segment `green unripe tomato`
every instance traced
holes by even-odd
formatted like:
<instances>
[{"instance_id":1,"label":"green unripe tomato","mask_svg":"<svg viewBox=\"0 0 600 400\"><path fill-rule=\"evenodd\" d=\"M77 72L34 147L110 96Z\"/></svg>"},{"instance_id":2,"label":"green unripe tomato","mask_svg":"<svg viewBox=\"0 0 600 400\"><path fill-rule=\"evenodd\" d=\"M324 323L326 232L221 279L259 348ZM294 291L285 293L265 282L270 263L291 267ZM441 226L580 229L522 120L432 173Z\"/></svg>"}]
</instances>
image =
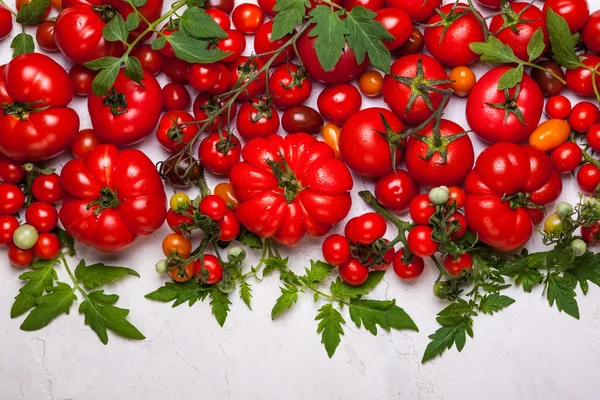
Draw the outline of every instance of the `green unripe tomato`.
<instances>
[{"instance_id":1,"label":"green unripe tomato","mask_svg":"<svg viewBox=\"0 0 600 400\"><path fill-rule=\"evenodd\" d=\"M438 281L440 282L436 282L433 286L433 292L435 296L441 299L444 299L449 286L447 282L443 281Z\"/></svg>"},{"instance_id":2,"label":"green unripe tomato","mask_svg":"<svg viewBox=\"0 0 600 400\"><path fill-rule=\"evenodd\" d=\"M23 224L16 229L13 234L13 243L19 248L23 250L27 250L33 248L37 241L39 236L37 230L31 225L27 224Z\"/></svg>"},{"instance_id":3,"label":"green unripe tomato","mask_svg":"<svg viewBox=\"0 0 600 400\"><path fill-rule=\"evenodd\" d=\"M218 284L218 288L224 293L229 293L233 291L235 287L235 283L232 279L228 278L221 280Z\"/></svg>"},{"instance_id":4,"label":"green unripe tomato","mask_svg":"<svg viewBox=\"0 0 600 400\"><path fill-rule=\"evenodd\" d=\"M440 205L444 204L448 201L449 197L449 193L448 188L444 189L444 187L437 187L432 189L431 189L429 193L429 200L435 205Z\"/></svg>"},{"instance_id":5,"label":"green unripe tomato","mask_svg":"<svg viewBox=\"0 0 600 400\"><path fill-rule=\"evenodd\" d=\"M156 262L155 267L156 271L160 274L164 274L167 272L168 266L166 261L163 260Z\"/></svg>"},{"instance_id":6,"label":"green unripe tomato","mask_svg":"<svg viewBox=\"0 0 600 400\"><path fill-rule=\"evenodd\" d=\"M583 240L579 239L573 239L575 240L571 241L570 246L575 256L578 257L584 254L587 250L587 245Z\"/></svg>"},{"instance_id":7,"label":"green unripe tomato","mask_svg":"<svg viewBox=\"0 0 600 400\"><path fill-rule=\"evenodd\" d=\"M573 207L570 203L566 202L561 202L557 205L556 210L557 214L562 217L566 217L572 215L574 211Z\"/></svg>"},{"instance_id":8,"label":"green unripe tomato","mask_svg":"<svg viewBox=\"0 0 600 400\"><path fill-rule=\"evenodd\" d=\"M546 219L544 223L544 232L549 235L555 235L564 231L564 227L563 223L560 217L557 213L551 213Z\"/></svg>"},{"instance_id":9,"label":"green unripe tomato","mask_svg":"<svg viewBox=\"0 0 600 400\"><path fill-rule=\"evenodd\" d=\"M228 251L227 255L228 261L232 262L237 260L241 263L246 257L246 251L241 247L233 247Z\"/></svg>"}]
</instances>

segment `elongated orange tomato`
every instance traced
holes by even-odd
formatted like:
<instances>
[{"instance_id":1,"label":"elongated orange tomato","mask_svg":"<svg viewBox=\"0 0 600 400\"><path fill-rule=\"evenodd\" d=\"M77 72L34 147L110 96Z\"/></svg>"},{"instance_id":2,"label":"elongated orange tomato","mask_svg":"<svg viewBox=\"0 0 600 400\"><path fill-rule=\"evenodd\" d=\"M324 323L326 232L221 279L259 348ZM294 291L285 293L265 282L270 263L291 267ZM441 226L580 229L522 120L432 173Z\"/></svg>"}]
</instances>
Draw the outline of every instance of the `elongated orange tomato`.
<instances>
[{"instance_id":1,"label":"elongated orange tomato","mask_svg":"<svg viewBox=\"0 0 600 400\"><path fill-rule=\"evenodd\" d=\"M324 140L334 151L336 158L340 159L341 157L339 147L340 130L339 127L332 123L328 123L322 128L322 133Z\"/></svg>"},{"instance_id":2,"label":"elongated orange tomato","mask_svg":"<svg viewBox=\"0 0 600 400\"><path fill-rule=\"evenodd\" d=\"M551 150L563 143L569 138L571 127L565 120L557 119L551 119L540 124L530 136L529 141L530 145L543 151Z\"/></svg>"}]
</instances>

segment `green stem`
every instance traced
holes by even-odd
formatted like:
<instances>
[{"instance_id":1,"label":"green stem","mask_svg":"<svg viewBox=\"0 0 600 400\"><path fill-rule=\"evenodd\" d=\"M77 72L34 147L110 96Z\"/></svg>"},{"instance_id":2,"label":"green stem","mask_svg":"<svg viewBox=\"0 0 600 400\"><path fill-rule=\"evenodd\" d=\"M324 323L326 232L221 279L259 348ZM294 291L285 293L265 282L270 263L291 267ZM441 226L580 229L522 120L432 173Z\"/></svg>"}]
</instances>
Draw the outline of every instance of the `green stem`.
<instances>
[{"instance_id":1,"label":"green stem","mask_svg":"<svg viewBox=\"0 0 600 400\"><path fill-rule=\"evenodd\" d=\"M13 14L16 18L18 13L9 6L4 0L0 0L0 3L12 14Z\"/></svg>"},{"instance_id":2,"label":"green stem","mask_svg":"<svg viewBox=\"0 0 600 400\"><path fill-rule=\"evenodd\" d=\"M200 189L200 193L202 198L203 198L211 194L211 191L208 186L205 177L204 173L204 169L202 169L199 175L197 184Z\"/></svg>"},{"instance_id":3,"label":"green stem","mask_svg":"<svg viewBox=\"0 0 600 400\"><path fill-rule=\"evenodd\" d=\"M180 1L173 4L170 10L153 22L148 24L148 26L134 41L129 44L127 44L128 48L124 54L121 59L124 61L128 56L132 50L144 37L147 34L154 31L157 26L164 21L172 16L178 10L186 5L186 1ZM135 7L134 10L140 17L145 19Z\"/></svg>"},{"instance_id":4,"label":"green stem","mask_svg":"<svg viewBox=\"0 0 600 400\"><path fill-rule=\"evenodd\" d=\"M585 161L592 164L598 168L600 169L600 161L595 159L588 153L585 150L581 152Z\"/></svg>"},{"instance_id":5,"label":"green stem","mask_svg":"<svg viewBox=\"0 0 600 400\"><path fill-rule=\"evenodd\" d=\"M89 300L89 297L86 291L84 291L82 287L79 284L79 282L72 272L69 266L63 253L62 252L59 256L59 257L73 283L75 289L77 289L83 296L86 300Z\"/></svg>"},{"instance_id":6,"label":"green stem","mask_svg":"<svg viewBox=\"0 0 600 400\"><path fill-rule=\"evenodd\" d=\"M541 70L547 73L562 84L565 85L566 81L560 77L550 70L534 63L523 61L522 60L522 64L533 68Z\"/></svg>"}]
</instances>

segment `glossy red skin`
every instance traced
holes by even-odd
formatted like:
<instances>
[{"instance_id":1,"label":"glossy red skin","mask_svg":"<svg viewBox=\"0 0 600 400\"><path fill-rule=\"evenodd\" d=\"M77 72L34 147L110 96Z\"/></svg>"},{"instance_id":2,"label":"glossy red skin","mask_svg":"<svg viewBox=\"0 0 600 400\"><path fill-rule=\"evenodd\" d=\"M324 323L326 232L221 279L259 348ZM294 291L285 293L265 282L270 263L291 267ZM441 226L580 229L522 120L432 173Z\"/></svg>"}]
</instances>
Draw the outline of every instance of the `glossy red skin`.
<instances>
[{"instance_id":1,"label":"glossy red skin","mask_svg":"<svg viewBox=\"0 0 600 400\"><path fill-rule=\"evenodd\" d=\"M418 61L422 59L422 63L425 79L434 80L449 80L448 75L440 63L430 56L423 54L413 54L400 58L391 65L391 74L386 74L384 79L382 92L384 100L393 112L401 118L404 122L412 124L420 124L432 115L433 111L428 107L422 97L418 97L407 113L406 108L409 102L411 91L409 87L395 80L392 75L398 75L412 78L416 76ZM443 94L429 91L430 100L434 110L439 107L443 99ZM440 89L449 89L449 84L436 86Z\"/></svg>"},{"instance_id":2,"label":"glossy red skin","mask_svg":"<svg viewBox=\"0 0 600 400\"><path fill-rule=\"evenodd\" d=\"M407 239L408 246L411 252L417 256L422 257L430 257L438 250L439 244L432 239L433 229L429 226L416 225L408 232Z\"/></svg>"},{"instance_id":3,"label":"glossy red skin","mask_svg":"<svg viewBox=\"0 0 600 400\"><path fill-rule=\"evenodd\" d=\"M203 260L202 264L198 259L194 264L194 275L198 275L201 274L203 268L208 272L208 277L202 282L208 284L215 284L221 281L223 273L223 268L217 257L211 254L206 254L203 256Z\"/></svg>"},{"instance_id":4,"label":"glossy red skin","mask_svg":"<svg viewBox=\"0 0 600 400\"><path fill-rule=\"evenodd\" d=\"M26 222L31 225L40 233L46 233L55 228L58 221L58 213L55 208L55 207L47 203L37 201L39 202L34 202L26 209L25 216Z\"/></svg>"},{"instance_id":5,"label":"glossy red skin","mask_svg":"<svg viewBox=\"0 0 600 400\"><path fill-rule=\"evenodd\" d=\"M218 221L222 219L228 209L227 205L224 199L216 195L211 194L202 198L199 204L198 209L201 213L209 217L214 221Z\"/></svg>"},{"instance_id":6,"label":"glossy red skin","mask_svg":"<svg viewBox=\"0 0 600 400\"><path fill-rule=\"evenodd\" d=\"M567 119L571 111L571 104L570 100L566 97L561 95L557 95L549 98L546 103L545 109L547 114L549 118L560 119Z\"/></svg>"},{"instance_id":7,"label":"glossy red skin","mask_svg":"<svg viewBox=\"0 0 600 400\"><path fill-rule=\"evenodd\" d=\"M429 224L429 220L436 210L435 206L431 202L427 194L419 194L412 199L409 205L409 213L412 220L415 224L420 225L425 225Z\"/></svg>"},{"instance_id":8,"label":"glossy red skin","mask_svg":"<svg viewBox=\"0 0 600 400\"><path fill-rule=\"evenodd\" d=\"M591 71L583 67L579 67L574 69L570 69L566 71L566 83L568 88L575 93L582 96L591 97L595 96L593 88ZM589 54L585 54L581 61L586 66L593 68L600 64L600 56ZM600 87L600 76L596 75L595 81L597 86Z\"/></svg>"},{"instance_id":9,"label":"glossy red skin","mask_svg":"<svg viewBox=\"0 0 600 400\"><path fill-rule=\"evenodd\" d=\"M326 262L332 265L340 266L349 260L351 252L349 243L347 239L342 235L338 234L334 234L329 236L323 241L322 248L322 253L324 258Z\"/></svg>"},{"instance_id":10,"label":"glossy red skin","mask_svg":"<svg viewBox=\"0 0 600 400\"><path fill-rule=\"evenodd\" d=\"M0 154L0 182L7 183L17 184L25 178L26 173L24 169L21 164L3 156L4 155Z\"/></svg>"},{"instance_id":11,"label":"glossy red skin","mask_svg":"<svg viewBox=\"0 0 600 400\"><path fill-rule=\"evenodd\" d=\"M179 83L172 82L165 85L162 89L163 103L163 107L166 111L185 110L189 108L191 102L191 98L189 93L185 86Z\"/></svg>"},{"instance_id":12,"label":"glossy red skin","mask_svg":"<svg viewBox=\"0 0 600 400\"><path fill-rule=\"evenodd\" d=\"M476 0L477 2L483 6L494 9L499 9L501 5L501 0ZM509 0L509 2L511 1L513 0Z\"/></svg>"},{"instance_id":13,"label":"glossy red skin","mask_svg":"<svg viewBox=\"0 0 600 400\"><path fill-rule=\"evenodd\" d=\"M41 49L47 52L55 52L59 51L54 39L54 31L55 21L43 21L37 26L36 33L35 37L38 44Z\"/></svg>"},{"instance_id":14,"label":"glossy red skin","mask_svg":"<svg viewBox=\"0 0 600 400\"><path fill-rule=\"evenodd\" d=\"M257 54L261 55L260 58L263 62L267 62L274 54L268 54L262 55L262 54L275 51L280 48L290 40L292 36L289 34L275 41L271 41L271 38L273 23L272 21L268 21L261 26L256 32L254 40L254 49ZM274 66L278 65L293 57L293 50L291 46L288 46L286 50L276 57L272 64Z\"/></svg>"},{"instance_id":15,"label":"glossy red skin","mask_svg":"<svg viewBox=\"0 0 600 400\"><path fill-rule=\"evenodd\" d=\"M202 107L216 100L206 93L200 93L194 101L193 106L193 112L194 116L197 121L203 121L207 119L207 113ZM209 127L207 128L209 132L213 132L227 127L227 120L228 116L227 111L214 119ZM232 121L234 119L237 111L237 105L233 104L230 110L230 115ZM219 103L224 105L224 102Z\"/></svg>"},{"instance_id":16,"label":"glossy red skin","mask_svg":"<svg viewBox=\"0 0 600 400\"><path fill-rule=\"evenodd\" d=\"M474 165L474 152L470 137L467 134L447 145L446 163L438 152L425 161L428 150L428 146L414 135L409 138L406 148L406 166L409 173L419 185L428 187L447 186L460 186ZM442 137L458 134L465 131L461 126L449 120L441 119L440 124L440 133ZM422 136L429 137L433 136L433 122L417 133Z\"/></svg>"},{"instance_id":17,"label":"glossy red skin","mask_svg":"<svg viewBox=\"0 0 600 400\"><path fill-rule=\"evenodd\" d=\"M392 171L381 177L377 181L375 187L375 196L378 202L389 209L398 212L402 212L407 210L412 199L418 195L418 187L409 173L401 169L396 169L396 171Z\"/></svg>"},{"instance_id":18,"label":"glossy red skin","mask_svg":"<svg viewBox=\"0 0 600 400\"><path fill-rule=\"evenodd\" d=\"M274 106L271 106L271 117L269 118L263 116L258 119L258 111L252 101L245 101L240 107L236 122L236 128L238 133L243 139L248 140L256 138L263 138L277 133L280 125L280 118Z\"/></svg>"},{"instance_id":19,"label":"glossy red skin","mask_svg":"<svg viewBox=\"0 0 600 400\"><path fill-rule=\"evenodd\" d=\"M112 87L119 93L125 94L127 104L126 112L117 115L113 114L110 107L103 104L105 96L90 95L88 99L88 107L93 128L102 141L116 145L125 146L138 143L145 139L153 131L156 126L162 110L162 94L160 86L152 75L144 71L143 78L143 86L129 79L121 69Z\"/></svg>"},{"instance_id":20,"label":"glossy red skin","mask_svg":"<svg viewBox=\"0 0 600 400\"><path fill-rule=\"evenodd\" d=\"M420 22L428 19L434 15L436 9L440 7L442 2L441 0L386 0L385 3L386 7L390 7L399 8L405 11L410 16L412 20Z\"/></svg>"},{"instance_id":21,"label":"glossy red skin","mask_svg":"<svg viewBox=\"0 0 600 400\"><path fill-rule=\"evenodd\" d=\"M597 189L600 184L600 169L593 165L594 164L587 163L580 168L577 173L577 182L582 191L588 194L594 193Z\"/></svg>"},{"instance_id":22,"label":"glossy red skin","mask_svg":"<svg viewBox=\"0 0 600 400\"><path fill-rule=\"evenodd\" d=\"M585 24L581 30L581 36L586 47L591 51L596 53L600 53L600 10L597 10L591 13Z\"/></svg>"},{"instance_id":23,"label":"glossy red skin","mask_svg":"<svg viewBox=\"0 0 600 400\"><path fill-rule=\"evenodd\" d=\"M464 253L456 258L449 254L444 258L444 268L450 275L457 276L465 269L472 269L473 265L473 261L472 256L468 253Z\"/></svg>"},{"instance_id":24,"label":"glossy red skin","mask_svg":"<svg viewBox=\"0 0 600 400\"><path fill-rule=\"evenodd\" d=\"M80 64L100 58L109 56L120 57L123 53L125 49L123 43L118 41L112 42L105 40L101 32L106 24L101 18L100 14L93 10L92 6L86 5L77 5L63 10L57 18L54 33L55 41L62 54L75 63Z\"/></svg>"},{"instance_id":25,"label":"glossy red skin","mask_svg":"<svg viewBox=\"0 0 600 400\"><path fill-rule=\"evenodd\" d=\"M272 17L274 17L276 13L273 9L276 3L276 0L258 0L258 4L267 16Z\"/></svg>"},{"instance_id":26,"label":"glossy red skin","mask_svg":"<svg viewBox=\"0 0 600 400\"><path fill-rule=\"evenodd\" d=\"M383 8L384 4L384 0L343 0L343 6L346 10L350 11L355 7L363 7L375 12Z\"/></svg>"},{"instance_id":27,"label":"glossy red skin","mask_svg":"<svg viewBox=\"0 0 600 400\"><path fill-rule=\"evenodd\" d=\"M231 13L234 8L234 0L209 0L205 3L204 7L207 9L215 8L220 10L227 14L231 14Z\"/></svg>"},{"instance_id":28,"label":"glossy red skin","mask_svg":"<svg viewBox=\"0 0 600 400\"><path fill-rule=\"evenodd\" d=\"M169 111L160 118L156 132L156 136L160 144L169 152L174 154L182 150L196 135L199 131L198 125L191 122L196 121L192 115L184 111ZM169 129L177 125L181 125L183 123L187 124L179 127L179 130L184 134L179 143L176 139L169 138Z\"/></svg>"},{"instance_id":29,"label":"glossy red skin","mask_svg":"<svg viewBox=\"0 0 600 400\"><path fill-rule=\"evenodd\" d=\"M360 92L354 85L347 83L343 83L327 86L319 95L317 101L317 105L320 113L324 118L337 125L342 125L353 115L361 109L362 99Z\"/></svg>"},{"instance_id":30,"label":"glossy red skin","mask_svg":"<svg viewBox=\"0 0 600 400\"><path fill-rule=\"evenodd\" d=\"M584 101L576 104L573 108L568 118L569 124L574 131L581 133L585 133L600 120L600 111L597 105L590 102Z\"/></svg>"},{"instance_id":31,"label":"glossy red skin","mask_svg":"<svg viewBox=\"0 0 600 400\"><path fill-rule=\"evenodd\" d=\"M218 77L214 85L207 90L207 93L214 94L220 94L224 93L229 90L229 89L233 83L232 78L229 71L225 65L218 63L213 64L216 69L218 73Z\"/></svg>"},{"instance_id":32,"label":"glossy red skin","mask_svg":"<svg viewBox=\"0 0 600 400\"><path fill-rule=\"evenodd\" d=\"M171 209L169 209L166 216L166 221L169 227L173 232L181 234L183 233L181 229L175 229L179 226L185 223L190 225L194 223L194 219L188 216L181 213L176 212ZM187 213L192 214L194 213L194 209L190 207L187 211Z\"/></svg>"},{"instance_id":33,"label":"glossy red skin","mask_svg":"<svg viewBox=\"0 0 600 400\"><path fill-rule=\"evenodd\" d=\"M580 230L582 238L585 242L591 245L597 245L600 241L600 223L596 222L589 226L581 226Z\"/></svg>"},{"instance_id":34,"label":"glossy red skin","mask_svg":"<svg viewBox=\"0 0 600 400\"><path fill-rule=\"evenodd\" d=\"M538 85L528 74L524 74L516 104L522 112L525 124L524 126L512 112L504 123L505 110L493 108L489 104L506 102L504 92L497 90L498 81L504 72L513 67L504 66L494 68L481 77L474 86L468 98L466 106L466 113L467 121L472 130L483 140L489 143L508 142L519 142L525 140L537 127L541 117L544 104L543 95ZM512 97L515 93L516 87L508 90Z\"/></svg>"},{"instance_id":35,"label":"glossy red skin","mask_svg":"<svg viewBox=\"0 0 600 400\"><path fill-rule=\"evenodd\" d=\"M592 126L587 132L586 136L586 140L591 149L595 151L600 151L600 124L598 123Z\"/></svg>"},{"instance_id":36,"label":"glossy red skin","mask_svg":"<svg viewBox=\"0 0 600 400\"><path fill-rule=\"evenodd\" d=\"M423 273L424 269L424 263L423 258L417 256L413 256L410 263L405 263L403 260L404 254L404 250L400 248L395 254L393 262L393 268L396 275L402 279L411 279L419 277Z\"/></svg>"},{"instance_id":37,"label":"glossy red skin","mask_svg":"<svg viewBox=\"0 0 600 400\"><path fill-rule=\"evenodd\" d=\"M348 227L346 234L352 237L352 241L365 245L370 245L376 240L381 238L385 235L387 228L386 220L380 215L374 212L369 212L357 217L356 218L353 224Z\"/></svg>"},{"instance_id":38,"label":"glossy red skin","mask_svg":"<svg viewBox=\"0 0 600 400\"><path fill-rule=\"evenodd\" d=\"M61 247L60 239L56 235L49 233L43 233L39 235L38 240L33 248L34 254L39 258L43 260L52 260L59 254Z\"/></svg>"},{"instance_id":39,"label":"glossy red skin","mask_svg":"<svg viewBox=\"0 0 600 400\"><path fill-rule=\"evenodd\" d=\"M286 110L281 117L281 124L283 129L288 133L300 133L298 132L308 133L314 135L321 133L324 123L323 117L314 108L304 105L297 105L299 106L294 106Z\"/></svg>"},{"instance_id":40,"label":"glossy red skin","mask_svg":"<svg viewBox=\"0 0 600 400\"><path fill-rule=\"evenodd\" d=\"M229 70L230 82L228 89L232 89L235 87L240 87L248 81L248 76L241 78L243 71L243 69L250 57L242 56L232 63ZM244 101L257 96L263 93L266 87L266 74L264 71L254 79L252 81L238 97L237 100ZM256 72L265 66L263 62L260 58L253 58L251 65ZM255 73L251 72L249 74L253 75Z\"/></svg>"},{"instance_id":41,"label":"glossy red skin","mask_svg":"<svg viewBox=\"0 0 600 400\"><path fill-rule=\"evenodd\" d=\"M78 241L103 252L117 252L132 244L138 236L148 236L162 226L167 212L166 205L167 200L162 181L152 161L139 150L131 149L120 151L115 145L98 145L84 160L80 159L71 160L63 168L61 174L61 182L66 192L59 214L60 220L65 230ZM89 203L101 197L100 190L107 187L117 194L120 204L114 208L105 208L96 215L94 211L99 207L95 204L87 209Z\"/></svg>"},{"instance_id":42,"label":"glossy red skin","mask_svg":"<svg viewBox=\"0 0 600 400\"><path fill-rule=\"evenodd\" d=\"M544 15L546 15L548 6L556 13L564 18L569 26L571 33L575 33L581 29L587 20L589 15L589 5L587 0L546 0L543 9Z\"/></svg>"},{"instance_id":43,"label":"glossy red skin","mask_svg":"<svg viewBox=\"0 0 600 400\"><path fill-rule=\"evenodd\" d=\"M226 63L232 62L238 59L244 51L246 46L246 40L243 34L236 30L228 30L226 32L228 36L227 38L220 39L216 47L221 50L225 52L229 52L231 53L220 61Z\"/></svg>"},{"instance_id":44,"label":"glossy red skin","mask_svg":"<svg viewBox=\"0 0 600 400\"><path fill-rule=\"evenodd\" d=\"M207 14L224 30L231 30L231 22L229 16L223 11L219 9L215 8L210 8L205 10L206 14Z\"/></svg>"},{"instance_id":45,"label":"glossy red skin","mask_svg":"<svg viewBox=\"0 0 600 400\"><path fill-rule=\"evenodd\" d=\"M141 44L143 45L136 46L131 53L131 55L137 58L140 62L143 70L148 72L153 75L157 75L161 71L164 58L160 51L152 49L151 45L147 44Z\"/></svg>"},{"instance_id":46,"label":"glossy red skin","mask_svg":"<svg viewBox=\"0 0 600 400\"><path fill-rule=\"evenodd\" d=\"M43 174L34 179L31 189L33 195L36 200L51 204L54 204L61 200L63 196L63 192L58 174L54 173L47 175Z\"/></svg>"},{"instance_id":47,"label":"glossy red skin","mask_svg":"<svg viewBox=\"0 0 600 400\"><path fill-rule=\"evenodd\" d=\"M225 154L217 149L217 145L221 139L221 138L217 132L210 134L202 140L198 149L198 158L201 165L207 170L216 175L228 175L234 165L238 163L240 159L242 147L237 137L232 136L231 140L232 146L226 154ZM226 137L224 133L222 137Z\"/></svg>"},{"instance_id":48,"label":"glossy red skin","mask_svg":"<svg viewBox=\"0 0 600 400\"><path fill-rule=\"evenodd\" d=\"M551 170L549 177L546 183L541 187L535 191L531 192L530 199L533 202L540 205L543 205L551 203L558 199L558 198L562 192L563 185L559 173L553 170Z\"/></svg>"},{"instance_id":49,"label":"glossy red skin","mask_svg":"<svg viewBox=\"0 0 600 400\"><path fill-rule=\"evenodd\" d=\"M447 221L447 231L450 231L450 227L456 220L457 224L457 230L450 235L450 238L454 240L458 239L466 233L467 229L467 223L466 218L461 212L455 211L452 216L449 217Z\"/></svg>"},{"instance_id":50,"label":"glossy red skin","mask_svg":"<svg viewBox=\"0 0 600 400\"><path fill-rule=\"evenodd\" d=\"M264 13L261 8L254 4L248 3L243 3L234 8L232 15L232 21L237 30L247 35L255 33L264 22Z\"/></svg>"},{"instance_id":51,"label":"glossy red skin","mask_svg":"<svg viewBox=\"0 0 600 400\"><path fill-rule=\"evenodd\" d=\"M334 67L326 72L322 66L318 59L314 45L316 38L310 36L311 30L306 30L299 38L296 44L301 59L309 75L316 80L327 84L331 84L347 82L358 77L366 68L368 64L368 56L366 56L362 63L358 64L353 50L349 49L347 43L343 50L340 58Z\"/></svg>"},{"instance_id":52,"label":"glossy red skin","mask_svg":"<svg viewBox=\"0 0 600 400\"><path fill-rule=\"evenodd\" d=\"M565 142L553 150L551 154L551 162L554 169L555 170L560 173L569 173L575 170L581 162L582 158L582 150L578 144L570 142Z\"/></svg>"},{"instance_id":53,"label":"glossy red skin","mask_svg":"<svg viewBox=\"0 0 600 400\"><path fill-rule=\"evenodd\" d=\"M361 110L348 119L342 128L340 136L340 149L341 157L351 169L362 176L371 177L380 177L392 171L392 158L389 145L386 139L382 137L378 131L383 132L387 131L381 117L382 115L394 131L399 133L404 127L402 121L395 115L387 109L374 107ZM396 159L399 163L402 159L402 154L400 150L396 150Z\"/></svg>"},{"instance_id":54,"label":"glossy red skin","mask_svg":"<svg viewBox=\"0 0 600 400\"><path fill-rule=\"evenodd\" d=\"M406 12L399 8L394 8L388 7L377 10L377 15L375 18L376 21L380 22L389 33L394 36L394 40L384 40L383 43L388 50L393 50L399 48L410 38L413 28L412 20Z\"/></svg>"},{"instance_id":55,"label":"glossy red skin","mask_svg":"<svg viewBox=\"0 0 600 400\"><path fill-rule=\"evenodd\" d=\"M101 141L92 129L82 129L76 136L73 142L71 150L72 154L75 158L85 158Z\"/></svg>"},{"instance_id":56,"label":"glossy red skin","mask_svg":"<svg viewBox=\"0 0 600 400\"><path fill-rule=\"evenodd\" d=\"M192 64L188 78L189 84L195 89L199 91L205 91L215 85L218 79L219 75L217 68L215 68L215 64L202 64L196 63Z\"/></svg>"},{"instance_id":57,"label":"glossy red skin","mask_svg":"<svg viewBox=\"0 0 600 400\"><path fill-rule=\"evenodd\" d=\"M168 61L163 63L162 68L163 73L173 82L184 84L188 83L188 78L191 66L191 64L183 60L177 58L173 58Z\"/></svg>"},{"instance_id":58,"label":"glossy red skin","mask_svg":"<svg viewBox=\"0 0 600 400\"><path fill-rule=\"evenodd\" d=\"M479 55L475 53L470 49L469 44L476 42L485 42L485 36L481 24L474 13L470 12L455 20L447 29L442 39L442 34L445 28L444 26L427 26L424 30L424 42L427 49L432 56L441 63L451 67L471 64L479 59ZM443 6L439 9L445 14L449 14L454 6L454 2ZM428 25L432 25L441 21L441 17L437 13L428 20ZM464 12L469 6L464 3L460 3L455 9L456 12Z\"/></svg>"},{"instance_id":59,"label":"glossy red skin","mask_svg":"<svg viewBox=\"0 0 600 400\"><path fill-rule=\"evenodd\" d=\"M529 7L522 13L520 19L530 21L516 24L515 27L518 31L516 34L510 27L503 30L495 35L501 42L509 46L518 58L525 61L529 61L529 57L527 53L527 46L535 32L541 28L544 35L544 53L549 45L549 38L546 26L545 16L540 9L536 6L527 2L516 2L509 5L516 13L520 13L525 7ZM496 32L500 31L504 23L504 21L501 15L496 15L491 20L489 28L491 32Z\"/></svg>"},{"instance_id":60,"label":"glossy red skin","mask_svg":"<svg viewBox=\"0 0 600 400\"><path fill-rule=\"evenodd\" d=\"M23 267L28 266L32 262L34 257L34 253L32 249L27 250L23 250L17 247L13 244L11 244L8 249L8 253L7 253L9 260L11 264L17 267Z\"/></svg>"},{"instance_id":61,"label":"glossy red skin","mask_svg":"<svg viewBox=\"0 0 600 400\"><path fill-rule=\"evenodd\" d=\"M12 31L13 23L12 19L13 17L6 7L0 5L0 40L6 38L10 33Z\"/></svg>"},{"instance_id":62,"label":"glossy red skin","mask_svg":"<svg viewBox=\"0 0 600 400\"><path fill-rule=\"evenodd\" d=\"M347 284L353 286L358 286L362 284L367 280L369 273L368 268L352 257L351 259L339 267L338 271L341 279Z\"/></svg>"},{"instance_id":63,"label":"glossy red skin","mask_svg":"<svg viewBox=\"0 0 600 400\"><path fill-rule=\"evenodd\" d=\"M353 185L351 173L343 162L336 159L333 150L326 144L307 134L300 133L284 137L272 135L265 139L259 138L249 141L242 151L243 162L237 164L231 169L230 180L235 194L240 203L236 210L236 214L239 220L246 228L264 238L272 237L279 242L289 246L297 244L307 232L310 236L321 236L329 232L332 227L346 217L350 209L351 203L350 191ZM266 160L280 161L280 153L284 155L288 165L304 188L290 203L286 202L283 192Z\"/></svg>"},{"instance_id":64,"label":"glossy red skin","mask_svg":"<svg viewBox=\"0 0 600 400\"><path fill-rule=\"evenodd\" d=\"M241 229L241 225L236 217L235 212L228 208L225 214L222 219L217 222L217 224L221 231L219 238L219 240L227 242L234 240L239 234Z\"/></svg>"},{"instance_id":65,"label":"glossy red skin","mask_svg":"<svg viewBox=\"0 0 600 400\"><path fill-rule=\"evenodd\" d=\"M25 202L25 197L23 192L17 185L5 183L1 183L0 186L0 215L11 215L19 212L22 208Z\"/></svg>"},{"instance_id":66,"label":"glossy red skin","mask_svg":"<svg viewBox=\"0 0 600 400\"><path fill-rule=\"evenodd\" d=\"M73 87L75 95L80 96L87 96L92 93L92 83L98 72L89 69L81 65L76 64L71 67L69 71L69 76L71 80Z\"/></svg>"},{"instance_id":67,"label":"glossy red skin","mask_svg":"<svg viewBox=\"0 0 600 400\"><path fill-rule=\"evenodd\" d=\"M0 216L0 245L8 246L12 243L13 239L13 234L16 229L20 226L19 222L12 214L7 216Z\"/></svg>"},{"instance_id":68,"label":"glossy red skin","mask_svg":"<svg viewBox=\"0 0 600 400\"><path fill-rule=\"evenodd\" d=\"M301 85L292 87L287 87L292 83L292 78L289 71L296 72L298 68L297 64L289 63L276 67L272 72L269 78L269 91L273 104L279 109L286 109L304 103L310 96L312 89L312 84L308 77L303 80Z\"/></svg>"},{"instance_id":69,"label":"glossy red skin","mask_svg":"<svg viewBox=\"0 0 600 400\"><path fill-rule=\"evenodd\" d=\"M358 241L356 236L357 230L356 232L355 227L358 217L352 217L346 224L344 228L344 234L346 238L350 244L354 245L358 244Z\"/></svg>"}]
</instances>

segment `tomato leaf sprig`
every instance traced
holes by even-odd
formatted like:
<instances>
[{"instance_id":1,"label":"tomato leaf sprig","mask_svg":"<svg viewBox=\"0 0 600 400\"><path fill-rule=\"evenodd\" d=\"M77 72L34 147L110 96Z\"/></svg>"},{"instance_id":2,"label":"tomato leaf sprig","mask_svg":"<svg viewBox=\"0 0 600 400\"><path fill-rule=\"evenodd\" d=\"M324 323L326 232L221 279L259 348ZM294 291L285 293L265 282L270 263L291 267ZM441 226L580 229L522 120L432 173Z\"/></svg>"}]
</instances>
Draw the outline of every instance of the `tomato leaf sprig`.
<instances>
[{"instance_id":1,"label":"tomato leaf sprig","mask_svg":"<svg viewBox=\"0 0 600 400\"><path fill-rule=\"evenodd\" d=\"M35 25L41 22L46 9L47 9L50 4L50 0L32 0L28 3L23 3L18 12L13 10L4 0L0 0L0 3L16 17L16 22L22 25L22 31L14 37L10 45L13 50L12 58L20 55L33 52L35 51L35 44L32 36L25 31L25 25Z\"/></svg>"}]
</instances>

